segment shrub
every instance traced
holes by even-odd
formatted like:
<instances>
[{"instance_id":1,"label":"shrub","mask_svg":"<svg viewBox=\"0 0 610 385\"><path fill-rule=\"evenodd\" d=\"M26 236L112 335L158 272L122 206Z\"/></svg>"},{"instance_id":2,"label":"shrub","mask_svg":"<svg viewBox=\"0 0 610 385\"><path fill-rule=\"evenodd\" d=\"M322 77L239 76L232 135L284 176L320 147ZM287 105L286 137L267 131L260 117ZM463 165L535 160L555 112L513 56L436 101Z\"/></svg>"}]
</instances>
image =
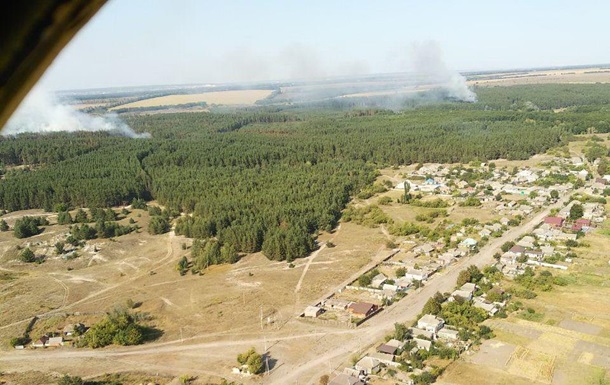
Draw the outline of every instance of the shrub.
<instances>
[{"instance_id":1,"label":"shrub","mask_svg":"<svg viewBox=\"0 0 610 385\"><path fill-rule=\"evenodd\" d=\"M30 263L35 261L36 259L35 255L31 249L29 248L25 248L20 254L19 259L23 262Z\"/></svg>"},{"instance_id":2,"label":"shrub","mask_svg":"<svg viewBox=\"0 0 610 385\"><path fill-rule=\"evenodd\" d=\"M84 385L84 382L81 377L65 375L58 381L58 385Z\"/></svg>"}]
</instances>

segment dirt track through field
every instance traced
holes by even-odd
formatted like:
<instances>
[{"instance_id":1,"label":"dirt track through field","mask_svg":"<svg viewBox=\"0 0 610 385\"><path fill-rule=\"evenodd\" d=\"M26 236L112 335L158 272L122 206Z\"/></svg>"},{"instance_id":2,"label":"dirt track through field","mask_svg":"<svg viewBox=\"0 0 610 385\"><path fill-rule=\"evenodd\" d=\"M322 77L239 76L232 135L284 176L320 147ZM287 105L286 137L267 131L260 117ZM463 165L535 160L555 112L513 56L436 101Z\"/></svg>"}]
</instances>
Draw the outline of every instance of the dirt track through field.
<instances>
[{"instance_id":1,"label":"dirt track through field","mask_svg":"<svg viewBox=\"0 0 610 385\"><path fill-rule=\"evenodd\" d=\"M234 332L228 334L218 333L190 336L189 340L204 338L209 340L204 342L185 344L180 340L147 344L142 346L114 348L99 350L71 349L11 352L0 352L0 363L10 363L14 365L30 365L33 360L44 360L49 367L66 365L66 361L94 358L99 359L115 359L128 357L133 364L147 365L155 356L157 361L195 355L199 358L183 369L201 374L200 368L221 358L232 357L236 350L264 344L269 347L269 353L280 361L265 379L265 383L277 385L317 383L320 373L326 372L329 367L338 368L346 364L351 355L383 339L396 322L409 322L415 319L429 298L438 291L443 292L451 291L461 270L472 264L482 267L493 261L493 255L503 243L517 238L532 231L552 209L565 204L570 196L565 196L557 203L548 207L521 226L508 230L502 237L495 239L470 258L464 258L430 280L424 287L412 292L405 298L382 312L357 329L338 329L321 325L305 329L296 319L290 319L287 326L279 330L265 331L257 334ZM290 357L275 353L290 351L301 345L315 346L315 355L308 352ZM173 232L168 239L167 255L159 261L155 269L173 261ZM96 292L77 302L67 305L67 309L75 304L89 301L122 285L117 284ZM209 356L210 349L214 349L214 357ZM143 273L134 276L131 280L137 279ZM301 278L301 288L305 274ZM184 358L180 363L185 364Z\"/></svg>"}]
</instances>

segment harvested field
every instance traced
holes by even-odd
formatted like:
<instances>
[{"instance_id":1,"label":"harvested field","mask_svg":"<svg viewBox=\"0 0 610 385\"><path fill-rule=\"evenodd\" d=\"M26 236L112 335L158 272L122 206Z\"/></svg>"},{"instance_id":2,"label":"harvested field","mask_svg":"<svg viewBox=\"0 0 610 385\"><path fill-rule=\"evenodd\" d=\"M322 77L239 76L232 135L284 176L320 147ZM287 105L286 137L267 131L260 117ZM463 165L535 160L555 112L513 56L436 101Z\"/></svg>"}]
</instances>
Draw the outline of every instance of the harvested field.
<instances>
[{"instance_id":1,"label":"harvested field","mask_svg":"<svg viewBox=\"0 0 610 385\"><path fill-rule=\"evenodd\" d=\"M576 83L605 83L610 82L610 69L594 67L592 68L569 69L557 70L535 70L523 72L501 73L495 73L491 75L486 75L471 78L467 83L470 85L485 86L507 86L529 84L552 84L563 83L567 84Z\"/></svg>"},{"instance_id":2,"label":"harvested field","mask_svg":"<svg viewBox=\"0 0 610 385\"><path fill-rule=\"evenodd\" d=\"M230 105L249 105L253 104L257 101L267 97L274 91L270 90L238 90L236 91L227 91L209 92L197 94L188 94L170 95L142 100L117 106L110 109L112 110L131 108L167 106L205 102L209 104Z\"/></svg>"},{"instance_id":3,"label":"harvested field","mask_svg":"<svg viewBox=\"0 0 610 385\"><path fill-rule=\"evenodd\" d=\"M466 360L479 365L484 365L500 369L504 369L509 361L512 357L514 352L517 347L515 345L503 343L499 341L493 341L489 340L483 342L478 353Z\"/></svg>"},{"instance_id":4,"label":"harvested field","mask_svg":"<svg viewBox=\"0 0 610 385\"><path fill-rule=\"evenodd\" d=\"M589 334L593 335L597 335L601 332L602 328L600 326L594 325L588 323L565 319L560 322L558 326L567 329L577 331L581 333Z\"/></svg>"}]
</instances>

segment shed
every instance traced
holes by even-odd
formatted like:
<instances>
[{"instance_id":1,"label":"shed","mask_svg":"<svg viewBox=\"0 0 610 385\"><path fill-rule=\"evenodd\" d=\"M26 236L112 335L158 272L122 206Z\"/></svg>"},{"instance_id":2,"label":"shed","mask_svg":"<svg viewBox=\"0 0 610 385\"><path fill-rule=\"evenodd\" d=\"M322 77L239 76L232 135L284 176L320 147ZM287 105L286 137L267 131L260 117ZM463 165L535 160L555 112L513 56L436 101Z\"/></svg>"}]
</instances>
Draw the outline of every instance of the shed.
<instances>
[{"instance_id":1,"label":"shed","mask_svg":"<svg viewBox=\"0 0 610 385\"><path fill-rule=\"evenodd\" d=\"M52 337L50 338L49 338L47 343L46 346L53 347L63 346L63 337Z\"/></svg>"},{"instance_id":2,"label":"shed","mask_svg":"<svg viewBox=\"0 0 610 385\"><path fill-rule=\"evenodd\" d=\"M307 306L304 312L304 316L307 317L316 318L321 314L322 314L324 310L317 306Z\"/></svg>"}]
</instances>

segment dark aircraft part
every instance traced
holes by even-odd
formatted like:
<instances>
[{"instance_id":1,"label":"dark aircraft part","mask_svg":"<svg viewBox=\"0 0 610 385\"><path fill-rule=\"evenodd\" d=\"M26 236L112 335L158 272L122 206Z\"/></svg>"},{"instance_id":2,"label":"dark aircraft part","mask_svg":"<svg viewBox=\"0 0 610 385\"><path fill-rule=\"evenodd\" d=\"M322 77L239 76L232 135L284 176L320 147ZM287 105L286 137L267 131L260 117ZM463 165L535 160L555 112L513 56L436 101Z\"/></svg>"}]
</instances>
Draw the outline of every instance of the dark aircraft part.
<instances>
[{"instance_id":1,"label":"dark aircraft part","mask_svg":"<svg viewBox=\"0 0 610 385\"><path fill-rule=\"evenodd\" d=\"M0 8L0 127L3 127L19 104L39 79L60 51L105 3L105 0L9 0L1 3Z\"/></svg>"}]
</instances>

